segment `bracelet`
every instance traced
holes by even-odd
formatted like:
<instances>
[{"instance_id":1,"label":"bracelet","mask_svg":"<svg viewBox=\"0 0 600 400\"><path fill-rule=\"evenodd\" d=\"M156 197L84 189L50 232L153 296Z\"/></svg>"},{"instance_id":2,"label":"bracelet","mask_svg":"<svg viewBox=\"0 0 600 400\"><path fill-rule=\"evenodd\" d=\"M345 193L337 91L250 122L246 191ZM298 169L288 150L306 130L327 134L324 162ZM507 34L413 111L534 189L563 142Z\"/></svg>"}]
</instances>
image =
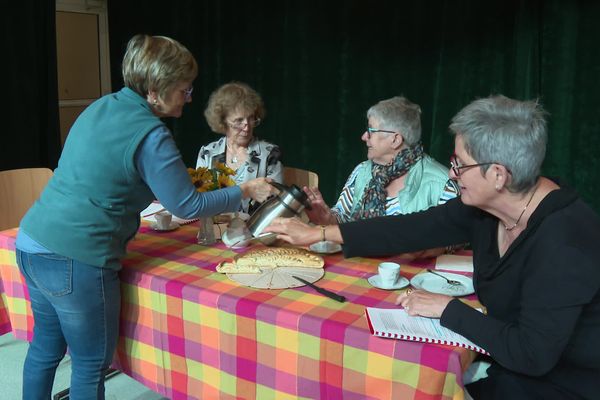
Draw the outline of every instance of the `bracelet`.
<instances>
[{"instance_id":1,"label":"bracelet","mask_svg":"<svg viewBox=\"0 0 600 400\"><path fill-rule=\"evenodd\" d=\"M321 233L321 240L322 242L326 241L325 230L326 226L324 225L320 225Z\"/></svg>"}]
</instances>

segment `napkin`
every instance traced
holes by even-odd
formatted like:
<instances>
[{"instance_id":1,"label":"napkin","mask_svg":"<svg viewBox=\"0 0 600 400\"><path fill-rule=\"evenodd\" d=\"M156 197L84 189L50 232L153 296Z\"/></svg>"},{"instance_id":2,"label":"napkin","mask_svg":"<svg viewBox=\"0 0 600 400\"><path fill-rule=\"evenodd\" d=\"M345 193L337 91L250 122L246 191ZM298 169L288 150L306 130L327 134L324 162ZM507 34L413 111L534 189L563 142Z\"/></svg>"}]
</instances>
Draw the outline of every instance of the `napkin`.
<instances>
[{"instance_id":1,"label":"napkin","mask_svg":"<svg viewBox=\"0 0 600 400\"><path fill-rule=\"evenodd\" d=\"M456 271L467 272L473 272L473 265L472 256L458 255L442 255L437 257L435 269L440 270Z\"/></svg>"},{"instance_id":2,"label":"napkin","mask_svg":"<svg viewBox=\"0 0 600 400\"><path fill-rule=\"evenodd\" d=\"M163 205L160 202L154 201L145 209L140 213L141 219L151 222L155 221L154 213L158 212L165 209ZM187 224L194 222L198 220L198 218L192 219L184 219L173 215L172 221L176 222L180 225Z\"/></svg>"}]
</instances>

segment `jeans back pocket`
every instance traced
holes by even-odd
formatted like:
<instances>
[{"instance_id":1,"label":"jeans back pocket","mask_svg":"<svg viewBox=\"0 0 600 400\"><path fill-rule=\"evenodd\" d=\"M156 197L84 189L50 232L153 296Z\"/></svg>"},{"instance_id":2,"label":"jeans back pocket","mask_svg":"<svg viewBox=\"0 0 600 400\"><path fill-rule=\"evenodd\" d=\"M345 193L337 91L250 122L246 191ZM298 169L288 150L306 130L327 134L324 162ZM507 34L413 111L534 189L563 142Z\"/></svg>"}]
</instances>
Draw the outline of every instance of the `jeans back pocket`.
<instances>
[{"instance_id":1,"label":"jeans back pocket","mask_svg":"<svg viewBox=\"0 0 600 400\"><path fill-rule=\"evenodd\" d=\"M62 256L54 254L28 254L28 262L27 271L32 280L34 281L39 290L50 296L62 296L72 293L73 269L73 264L72 259Z\"/></svg>"}]
</instances>

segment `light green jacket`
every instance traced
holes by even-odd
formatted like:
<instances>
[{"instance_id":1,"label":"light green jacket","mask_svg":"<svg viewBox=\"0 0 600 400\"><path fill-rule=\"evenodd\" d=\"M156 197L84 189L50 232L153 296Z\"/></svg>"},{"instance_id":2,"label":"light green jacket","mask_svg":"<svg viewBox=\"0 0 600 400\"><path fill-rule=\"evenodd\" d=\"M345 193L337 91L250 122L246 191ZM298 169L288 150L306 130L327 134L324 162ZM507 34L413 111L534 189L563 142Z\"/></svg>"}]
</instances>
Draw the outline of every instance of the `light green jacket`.
<instances>
[{"instance_id":1,"label":"light green jacket","mask_svg":"<svg viewBox=\"0 0 600 400\"><path fill-rule=\"evenodd\" d=\"M407 172L404 188L397 193L398 201L401 206L402 214L406 214L424 210L443 203L457 195L456 187L452 186L448 191L447 184L449 179L448 174L448 169L426 154ZM352 206L350 216L361 206L365 190L372 178L371 172L372 168L372 162L368 160L359 165L355 174L353 196ZM333 209L334 213L336 213L340 222L346 222L352 219L340 215L339 210Z\"/></svg>"}]
</instances>

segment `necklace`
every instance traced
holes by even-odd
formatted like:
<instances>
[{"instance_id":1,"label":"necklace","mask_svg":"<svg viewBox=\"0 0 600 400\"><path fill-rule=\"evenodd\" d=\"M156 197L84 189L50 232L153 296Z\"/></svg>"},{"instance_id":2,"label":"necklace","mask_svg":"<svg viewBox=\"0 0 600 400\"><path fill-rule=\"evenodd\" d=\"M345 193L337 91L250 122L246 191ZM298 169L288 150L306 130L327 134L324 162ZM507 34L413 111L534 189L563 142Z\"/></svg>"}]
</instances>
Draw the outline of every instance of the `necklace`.
<instances>
[{"instance_id":1,"label":"necklace","mask_svg":"<svg viewBox=\"0 0 600 400\"><path fill-rule=\"evenodd\" d=\"M516 228L524 214L531 202L537 190L538 186L536 186L526 205L524 207L516 221L513 225L509 227L502 222L503 225L506 231L511 231L515 228Z\"/></svg>"},{"instance_id":2,"label":"necklace","mask_svg":"<svg viewBox=\"0 0 600 400\"><path fill-rule=\"evenodd\" d=\"M238 162L238 155L236 151L235 153L232 147L227 146L227 150L228 149L231 156L231 163L233 164L237 164Z\"/></svg>"}]
</instances>

